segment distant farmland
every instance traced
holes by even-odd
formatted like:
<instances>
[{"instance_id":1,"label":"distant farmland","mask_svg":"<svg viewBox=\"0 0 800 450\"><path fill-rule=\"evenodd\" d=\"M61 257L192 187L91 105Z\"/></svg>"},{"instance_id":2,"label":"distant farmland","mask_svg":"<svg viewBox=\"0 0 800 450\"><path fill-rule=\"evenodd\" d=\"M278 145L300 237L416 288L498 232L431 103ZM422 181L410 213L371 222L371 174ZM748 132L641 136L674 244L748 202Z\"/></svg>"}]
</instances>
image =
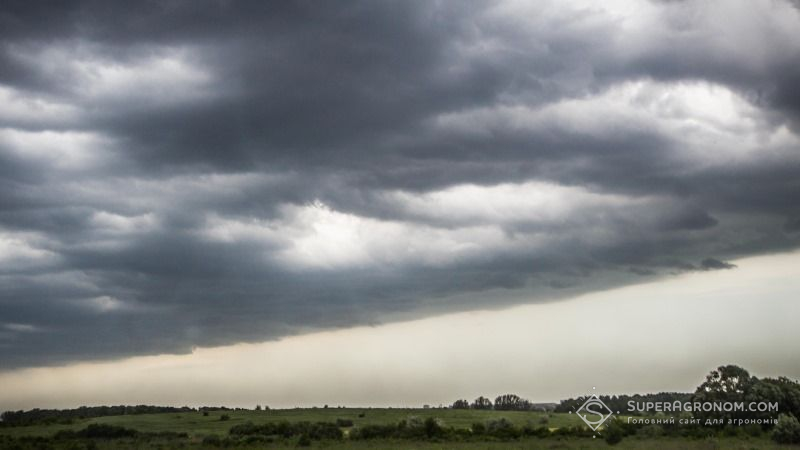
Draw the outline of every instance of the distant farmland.
<instances>
[{"instance_id":1,"label":"distant farmland","mask_svg":"<svg viewBox=\"0 0 800 450\"><path fill-rule=\"evenodd\" d=\"M438 409L348 408L311 408L275 410L224 410L190 411L111 416L73 420L69 423L0 427L0 449L104 449L239 448L244 449L313 447L335 449L358 449L377 448L400 449L457 449L546 448L572 449L587 448L609 448L601 432L596 439L575 414L520 411ZM767 436L726 436L722 433L704 437L661 437L645 431L627 437L617 444L617 448L713 449L722 448L747 449L788 449L800 447L774 444ZM407 434L417 426L420 434L409 438L364 437L364 430L383 431L396 429L397 424L405 424ZM315 436L313 424L325 424L334 431L333 436ZM281 434L298 424L309 424L312 428L300 434Z\"/></svg>"}]
</instances>

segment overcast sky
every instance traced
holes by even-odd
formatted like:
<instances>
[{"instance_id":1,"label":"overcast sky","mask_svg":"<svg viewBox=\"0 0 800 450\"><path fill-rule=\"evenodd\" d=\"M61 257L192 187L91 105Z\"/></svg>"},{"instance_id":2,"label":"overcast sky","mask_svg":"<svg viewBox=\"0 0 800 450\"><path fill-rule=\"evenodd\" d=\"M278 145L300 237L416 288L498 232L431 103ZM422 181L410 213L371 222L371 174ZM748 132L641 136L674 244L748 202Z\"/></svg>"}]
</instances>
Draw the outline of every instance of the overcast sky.
<instances>
[{"instance_id":1,"label":"overcast sky","mask_svg":"<svg viewBox=\"0 0 800 450\"><path fill-rule=\"evenodd\" d=\"M571 303L566 299L596 291L715 272L737 273L736 259L794 251L800 242L800 12L790 1L670 2L560 1L409 2L324 2L60 2L56 5L6 0L0 7L0 370L162 354L187 354L194 348L269 341L295 335L547 302ZM765 318L750 332L759 337L776 325Z\"/></svg>"},{"instance_id":2,"label":"overcast sky","mask_svg":"<svg viewBox=\"0 0 800 450\"><path fill-rule=\"evenodd\" d=\"M796 324L800 311L797 293L800 289L800 252L738 259L736 271L688 272L668 279L592 293L564 301L517 306L497 311L471 311L379 325L309 333L269 342L195 349L191 354L132 357L120 360L0 372L0 410L111 404L225 405L252 408L257 404L280 408L330 405L416 407L451 403L460 398L472 400L480 395L492 398L510 391L536 402L553 402L590 393L609 394L659 392L692 392L712 368L729 363L739 364L757 376L800 378L800 328Z\"/></svg>"}]
</instances>

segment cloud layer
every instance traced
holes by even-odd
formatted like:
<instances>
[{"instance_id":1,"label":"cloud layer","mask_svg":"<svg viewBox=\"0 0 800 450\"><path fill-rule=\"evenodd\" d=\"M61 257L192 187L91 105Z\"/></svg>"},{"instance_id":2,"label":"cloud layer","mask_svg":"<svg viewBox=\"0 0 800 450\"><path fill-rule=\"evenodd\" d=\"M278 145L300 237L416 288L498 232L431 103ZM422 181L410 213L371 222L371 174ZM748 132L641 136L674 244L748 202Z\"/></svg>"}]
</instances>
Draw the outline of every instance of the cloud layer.
<instances>
[{"instance_id":1,"label":"cloud layer","mask_svg":"<svg viewBox=\"0 0 800 450\"><path fill-rule=\"evenodd\" d=\"M294 3L158 2L142 8L114 2L78 2L55 8L12 2L0 8L0 363L5 368L140 354L187 352L191 347L264 340L324 327L345 327L402 317L550 299L681 271L731 269L728 259L797 248L800 226L800 11L790 2L764 1L740 3L627 2L357 2L346 5Z\"/></svg>"}]
</instances>

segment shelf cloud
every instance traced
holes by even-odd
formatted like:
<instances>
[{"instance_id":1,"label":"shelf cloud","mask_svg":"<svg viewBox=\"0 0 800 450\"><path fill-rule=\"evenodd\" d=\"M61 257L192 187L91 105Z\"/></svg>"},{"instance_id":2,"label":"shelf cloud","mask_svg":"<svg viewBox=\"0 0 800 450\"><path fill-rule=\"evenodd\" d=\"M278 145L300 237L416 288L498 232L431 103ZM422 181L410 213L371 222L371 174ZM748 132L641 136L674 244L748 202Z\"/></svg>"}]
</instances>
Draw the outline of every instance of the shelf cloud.
<instances>
[{"instance_id":1,"label":"shelf cloud","mask_svg":"<svg viewBox=\"0 0 800 450\"><path fill-rule=\"evenodd\" d=\"M768 0L736 3L543 1L533 3L501 0L493 2L206 2L66 2L53 6L11 1L0 7L0 369L152 354L189 352L193 347L264 341L320 329L350 327L412 317L546 301L687 271L736 270L731 259L796 249L800 241L800 12L795 3Z\"/></svg>"}]
</instances>

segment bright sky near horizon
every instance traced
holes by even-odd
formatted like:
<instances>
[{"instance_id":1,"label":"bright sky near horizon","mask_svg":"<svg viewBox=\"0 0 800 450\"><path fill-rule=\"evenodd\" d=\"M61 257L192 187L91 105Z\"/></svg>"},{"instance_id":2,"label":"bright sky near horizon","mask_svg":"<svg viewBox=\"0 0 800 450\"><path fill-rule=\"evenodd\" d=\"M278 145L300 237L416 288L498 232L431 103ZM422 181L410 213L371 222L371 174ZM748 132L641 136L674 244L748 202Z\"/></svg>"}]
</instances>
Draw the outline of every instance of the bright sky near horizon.
<instances>
[{"instance_id":1,"label":"bright sky near horizon","mask_svg":"<svg viewBox=\"0 0 800 450\"><path fill-rule=\"evenodd\" d=\"M448 404L457 399L514 392L539 403L583 395L595 385L599 393L624 393L692 390L716 366L729 363L739 364L758 376L787 376L800 379L800 329L796 323L800 313L800 252L736 259L736 269L686 273L649 283L587 294L571 300L518 306L502 310L448 314L418 320L306 334L270 342L195 349L192 354L137 357L116 361L7 371L0 373L0 410L106 404L217 405L252 407L258 404L280 407L336 405L359 406L412 406Z\"/></svg>"}]
</instances>

